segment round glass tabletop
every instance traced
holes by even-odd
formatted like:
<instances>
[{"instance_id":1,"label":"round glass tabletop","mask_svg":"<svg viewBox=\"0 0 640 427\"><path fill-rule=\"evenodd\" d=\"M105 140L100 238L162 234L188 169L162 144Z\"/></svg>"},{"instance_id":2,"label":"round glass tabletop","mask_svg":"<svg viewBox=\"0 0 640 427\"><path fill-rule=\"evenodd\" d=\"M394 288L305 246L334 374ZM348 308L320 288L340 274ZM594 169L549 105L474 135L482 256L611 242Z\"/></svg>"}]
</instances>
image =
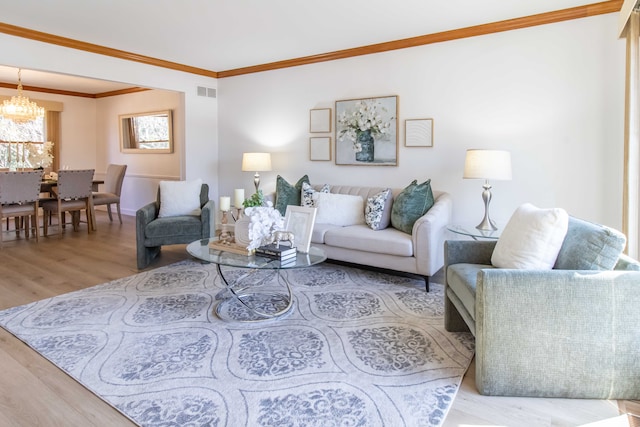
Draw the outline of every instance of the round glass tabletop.
<instances>
[{"instance_id":1,"label":"round glass tabletop","mask_svg":"<svg viewBox=\"0 0 640 427\"><path fill-rule=\"evenodd\" d=\"M186 249L189 254L201 260L221 265L233 267L259 269L279 269L302 268L311 266L325 261L327 257L323 250L315 247L310 247L309 253L297 253L295 260L288 260L282 265L280 261L265 257L253 255L238 254L209 247L209 243L213 241L217 241L217 238L212 238L195 241L189 244Z\"/></svg>"},{"instance_id":2,"label":"round glass tabletop","mask_svg":"<svg viewBox=\"0 0 640 427\"><path fill-rule=\"evenodd\" d=\"M450 224L446 226L449 231L460 235L464 235L470 237L474 239L498 239L502 231L501 229L495 230L481 230L472 225L458 224Z\"/></svg>"}]
</instances>

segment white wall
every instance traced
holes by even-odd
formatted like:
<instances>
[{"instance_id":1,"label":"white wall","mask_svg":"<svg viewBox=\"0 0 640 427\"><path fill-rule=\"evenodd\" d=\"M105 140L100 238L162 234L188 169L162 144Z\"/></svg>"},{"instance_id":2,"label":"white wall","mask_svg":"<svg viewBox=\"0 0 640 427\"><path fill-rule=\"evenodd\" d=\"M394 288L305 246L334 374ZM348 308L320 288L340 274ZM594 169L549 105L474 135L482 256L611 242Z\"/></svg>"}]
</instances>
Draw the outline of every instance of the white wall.
<instances>
[{"instance_id":1,"label":"white wall","mask_svg":"<svg viewBox=\"0 0 640 427\"><path fill-rule=\"evenodd\" d=\"M232 196L234 188L242 186L249 195L253 192L252 174L240 171L241 154L246 151L272 151L274 171L261 173L263 189L273 190L277 173L293 183L306 172L313 183L325 183L405 187L412 179L432 179L433 188L450 192L454 199L455 221L479 222L483 213L481 181L461 179L465 153L467 148L498 148L512 151L513 181L493 181L492 217L505 222L519 204L528 201L542 207L562 206L575 216L621 228L621 201L624 88L624 43L616 38L617 14L601 16L378 54L224 79L219 82L220 193ZM331 162L309 162L308 141L309 109L330 107L334 113L336 100L398 94L400 123L398 167L380 166L338 166ZM404 148L404 119L434 118L434 148Z\"/></svg>"},{"instance_id":2,"label":"white wall","mask_svg":"<svg viewBox=\"0 0 640 427\"><path fill-rule=\"evenodd\" d=\"M183 94L179 92L156 90L97 99L97 125L95 129L97 136L96 150L97 154L97 171L105 172L109 163L126 164L127 168L121 196L121 209L123 214L135 215L136 210L145 204L156 199L158 184L160 180L179 180L181 175L181 155L184 151L184 117L182 104ZM119 128L119 115L126 114L149 112L162 110L173 110L173 132L174 152L163 154L142 154L122 153L120 149Z\"/></svg>"}]
</instances>

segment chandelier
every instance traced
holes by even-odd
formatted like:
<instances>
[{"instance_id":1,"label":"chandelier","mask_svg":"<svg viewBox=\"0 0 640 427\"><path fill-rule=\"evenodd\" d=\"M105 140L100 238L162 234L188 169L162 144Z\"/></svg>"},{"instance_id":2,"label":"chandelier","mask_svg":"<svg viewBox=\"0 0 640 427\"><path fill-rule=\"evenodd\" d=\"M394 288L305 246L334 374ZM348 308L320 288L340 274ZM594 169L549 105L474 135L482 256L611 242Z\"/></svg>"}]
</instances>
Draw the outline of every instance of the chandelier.
<instances>
[{"instance_id":1,"label":"chandelier","mask_svg":"<svg viewBox=\"0 0 640 427\"><path fill-rule=\"evenodd\" d=\"M13 96L10 100L5 100L0 108L0 115L17 123L23 123L34 120L39 117L44 117L44 108L39 106L34 102L30 101L28 97L22 96L21 70L19 68L18 73L18 92L17 96Z\"/></svg>"}]
</instances>

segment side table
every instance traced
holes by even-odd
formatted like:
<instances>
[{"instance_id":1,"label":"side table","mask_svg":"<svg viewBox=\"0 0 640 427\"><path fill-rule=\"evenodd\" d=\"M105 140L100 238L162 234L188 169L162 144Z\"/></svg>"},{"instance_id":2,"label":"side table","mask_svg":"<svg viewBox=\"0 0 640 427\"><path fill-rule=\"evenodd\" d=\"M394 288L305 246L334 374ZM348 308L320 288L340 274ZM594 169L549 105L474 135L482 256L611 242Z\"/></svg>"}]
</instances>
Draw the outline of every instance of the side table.
<instances>
[{"instance_id":1,"label":"side table","mask_svg":"<svg viewBox=\"0 0 640 427\"><path fill-rule=\"evenodd\" d=\"M502 229L494 230L481 230L477 229L474 225L464 224L447 224L447 230L456 234L462 235L470 237L474 240L485 239L490 239L497 240L500 236Z\"/></svg>"}]
</instances>

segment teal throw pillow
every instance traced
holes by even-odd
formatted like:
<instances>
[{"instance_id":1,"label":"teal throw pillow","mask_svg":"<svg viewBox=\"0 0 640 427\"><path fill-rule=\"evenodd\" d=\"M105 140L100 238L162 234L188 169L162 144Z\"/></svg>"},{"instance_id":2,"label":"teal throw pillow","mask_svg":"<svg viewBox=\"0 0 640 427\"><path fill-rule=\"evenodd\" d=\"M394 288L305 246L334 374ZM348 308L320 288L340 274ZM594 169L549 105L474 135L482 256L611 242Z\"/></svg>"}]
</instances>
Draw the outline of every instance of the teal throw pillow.
<instances>
[{"instance_id":1,"label":"teal throw pillow","mask_svg":"<svg viewBox=\"0 0 640 427\"><path fill-rule=\"evenodd\" d=\"M626 237L618 231L601 225L591 223L577 218L569 217L568 230L555 263L554 269L571 270L613 270L626 244Z\"/></svg>"},{"instance_id":2,"label":"teal throw pillow","mask_svg":"<svg viewBox=\"0 0 640 427\"><path fill-rule=\"evenodd\" d=\"M416 179L400 193L394 200L391 215L391 225L395 228L411 235L413 226L416 220L426 213L434 205L434 198L429 179L423 183L418 184Z\"/></svg>"},{"instance_id":3,"label":"teal throw pillow","mask_svg":"<svg viewBox=\"0 0 640 427\"><path fill-rule=\"evenodd\" d=\"M305 182L309 185L309 179L307 175L305 175L299 179L294 186L289 183L278 174L276 184L275 208L284 216L286 212L286 207L289 205L300 206L301 202L301 192L303 183Z\"/></svg>"}]
</instances>

